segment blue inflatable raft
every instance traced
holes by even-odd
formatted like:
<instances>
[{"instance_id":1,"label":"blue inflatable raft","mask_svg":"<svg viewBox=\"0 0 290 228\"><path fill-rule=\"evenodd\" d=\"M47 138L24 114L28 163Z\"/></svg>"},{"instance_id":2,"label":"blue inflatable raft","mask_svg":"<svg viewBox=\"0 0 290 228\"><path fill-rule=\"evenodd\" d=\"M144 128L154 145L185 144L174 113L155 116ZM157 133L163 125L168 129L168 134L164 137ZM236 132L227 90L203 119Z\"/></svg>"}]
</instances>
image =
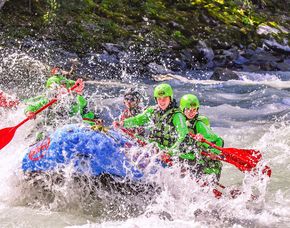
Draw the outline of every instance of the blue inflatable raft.
<instances>
[{"instance_id":1,"label":"blue inflatable raft","mask_svg":"<svg viewBox=\"0 0 290 228\"><path fill-rule=\"evenodd\" d=\"M40 142L29 147L25 156L22 162L22 168L25 173L49 172L70 165L74 166L74 171L79 174L84 174L96 177L103 174L107 174L123 178L127 177L131 180L140 180L143 176L142 171L135 167L122 151L122 149L129 140L117 132L113 131L108 131L107 133L91 130L89 127L76 125L69 125L55 131L54 133Z\"/></svg>"}]
</instances>

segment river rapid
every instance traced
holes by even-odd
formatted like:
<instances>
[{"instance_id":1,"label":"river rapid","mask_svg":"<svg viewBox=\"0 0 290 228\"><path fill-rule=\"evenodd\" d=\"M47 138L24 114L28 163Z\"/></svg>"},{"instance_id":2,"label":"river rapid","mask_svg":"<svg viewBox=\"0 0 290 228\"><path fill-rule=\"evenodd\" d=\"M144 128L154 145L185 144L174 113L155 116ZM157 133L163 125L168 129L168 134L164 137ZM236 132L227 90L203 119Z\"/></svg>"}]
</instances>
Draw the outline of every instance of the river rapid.
<instances>
[{"instance_id":1,"label":"river rapid","mask_svg":"<svg viewBox=\"0 0 290 228\"><path fill-rule=\"evenodd\" d=\"M193 74L156 78L161 81L165 80L173 86L177 101L184 93L194 93L200 98L201 104L200 113L209 117L213 130L225 139L225 147L250 148L260 150L263 155L263 162L272 168L272 177L261 180L248 174L244 174L232 165L225 164L220 182L229 189L240 188L245 193L235 199L224 197L217 199L210 194L203 192L188 178L179 178L178 172L166 170L154 179L163 189L154 200L149 203L144 203L144 198L138 202L139 198L120 200L113 206L104 209L104 205L95 203L89 207L83 205L90 204L89 200L78 196L68 185L58 190L54 199L48 201L38 198L33 186L26 186L21 169L21 162L27 148L34 140L30 133L36 125L37 120L28 122L18 130L12 142L0 152L0 227L135 227L265 227L288 227L290 220L290 127L289 123L290 119L290 72L274 72L256 73L238 72L241 80L235 81L220 82L208 80L211 72L193 72ZM150 97L154 86L160 82L152 81L133 82L125 79L122 81L91 81L87 83L86 95L90 102L90 108L98 110L108 126L118 116L123 108L122 98L121 94L129 87L138 87ZM24 118L23 110L25 106L21 104L16 110L1 110L1 117L0 128L14 125ZM10 92L25 99L30 96L29 92L24 92L19 88L13 91L10 86ZM139 205L136 213L129 210L127 201L134 200ZM255 202L251 198L251 193L259 196ZM149 98L145 103L153 104L153 99ZM5 91L6 87L3 83L0 88Z\"/></svg>"}]
</instances>

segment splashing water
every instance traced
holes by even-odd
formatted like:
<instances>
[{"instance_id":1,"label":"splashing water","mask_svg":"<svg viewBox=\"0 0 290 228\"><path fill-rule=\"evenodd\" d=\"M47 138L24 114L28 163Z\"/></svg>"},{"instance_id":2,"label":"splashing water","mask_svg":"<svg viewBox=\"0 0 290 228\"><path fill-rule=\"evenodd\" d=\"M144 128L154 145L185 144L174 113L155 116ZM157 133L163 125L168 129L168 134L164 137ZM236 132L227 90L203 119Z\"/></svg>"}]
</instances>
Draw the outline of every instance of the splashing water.
<instances>
[{"instance_id":1,"label":"splashing water","mask_svg":"<svg viewBox=\"0 0 290 228\"><path fill-rule=\"evenodd\" d=\"M143 186L128 185L122 192L117 184L110 185L110 190L100 183L115 181L106 176L101 179L91 179L86 176L80 177L74 176L73 166L69 165L60 171L45 175L40 180L45 185L44 189L34 185L35 181L24 176L21 170L21 164L26 148L34 142L33 130L36 126L38 119L30 121L18 130L12 142L1 151L0 158L0 212L0 224L5 225L10 224L20 226L62 227L71 225L87 227L141 227L157 226L162 227L261 227L284 227L290 222L289 162L290 137L288 92L290 88L288 74L275 75L269 74L262 81L263 75L242 73L244 81L214 82L207 80L196 80L195 78L171 79L169 83L174 86L176 97L180 98L183 94L193 92L200 97L202 107L200 113L207 115L214 130L224 138L226 147L251 148L260 150L263 155L263 162L271 166L273 173L270 179L244 174L231 165L224 164L221 183L226 186L223 197L216 199L209 188L201 188L187 174L181 179L179 167L161 168L145 183L157 183L158 188L150 187L142 194L127 194L134 190L139 191ZM89 99L89 109L99 112L108 125L118 116L123 107L121 95L126 88L133 86L116 81L89 82L85 94ZM41 77L27 77L27 82L31 87L27 88L17 84L21 80L26 80L21 72L11 83L6 83L8 78L13 77L1 78L1 88L16 93L25 98L41 93L40 85L45 81L46 67L22 54L6 56L0 68L1 75L9 69L14 74L23 62L35 63L29 65L29 75L37 75ZM2 121L0 127L13 126L25 118L24 113L25 104L21 104L14 110L1 110ZM239 189L244 193L233 199L225 196L233 189ZM148 94L152 94L152 85L139 82L135 86L142 87ZM140 154L146 153L141 149L135 148L128 152L133 156L134 151ZM66 99L59 103L67 108ZM257 200L252 200L252 195L258 196ZM60 175L59 184L54 184ZM69 122L59 122L59 126L65 124ZM197 74L199 79L205 77Z\"/></svg>"},{"instance_id":2,"label":"splashing water","mask_svg":"<svg viewBox=\"0 0 290 228\"><path fill-rule=\"evenodd\" d=\"M27 99L26 94L33 95L38 94L43 88L42 84L44 84L48 69L45 65L38 60L24 53L19 53L15 52L11 53L7 52L1 53L0 54L2 60L0 63L0 84L3 89L7 90L16 94Z\"/></svg>"}]
</instances>

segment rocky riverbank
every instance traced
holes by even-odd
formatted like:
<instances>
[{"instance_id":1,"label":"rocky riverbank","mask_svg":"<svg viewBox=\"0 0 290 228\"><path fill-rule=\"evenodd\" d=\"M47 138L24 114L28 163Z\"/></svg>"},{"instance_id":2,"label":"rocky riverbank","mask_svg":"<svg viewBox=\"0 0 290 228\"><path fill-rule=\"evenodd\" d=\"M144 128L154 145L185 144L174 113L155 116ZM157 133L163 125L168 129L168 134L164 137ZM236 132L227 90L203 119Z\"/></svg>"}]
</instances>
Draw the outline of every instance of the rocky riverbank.
<instances>
[{"instance_id":1,"label":"rocky riverbank","mask_svg":"<svg viewBox=\"0 0 290 228\"><path fill-rule=\"evenodd\" d=\"M126 79L137 78L147 78L155 74L178 73L184 73L196 70L212 70L218 67L235 70L252 71L290 71L290 55L289 34L290 22L288 2L254 1L226 1L220 0L186 1L143 1L125 0L119 1L111 0L95 1L89 0L83 1L51 0L35 1L10 0L2 1L0 13L0 53L3 59L16 52L40 62L43 70L57 64L67 68L73 58L79 62L77 73L89 79L110 78L122 79L126 74ZM0 74L10 75L8 68L2 64Z\"/></svg>"}]
</instances>

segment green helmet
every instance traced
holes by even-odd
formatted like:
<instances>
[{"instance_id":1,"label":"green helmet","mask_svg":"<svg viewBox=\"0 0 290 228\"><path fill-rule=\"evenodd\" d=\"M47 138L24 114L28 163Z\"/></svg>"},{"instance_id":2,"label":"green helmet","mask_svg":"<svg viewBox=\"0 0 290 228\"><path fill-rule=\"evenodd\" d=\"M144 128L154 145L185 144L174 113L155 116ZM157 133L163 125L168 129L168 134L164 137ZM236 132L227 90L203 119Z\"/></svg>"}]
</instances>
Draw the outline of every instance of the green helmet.
<instances>
[{"instance_id":1,"label":"green helmet","mask_svg":"<svg viewBox=\"0 0 290 228\"><path fill-rule=\"evenodd\" d=\"M168 84L161 84L157 86L154 90L154 96L155 100L156 98L165 97L170 97L172 101L173 99L173 91L172 87Z\"/></svg>"},{"instance_id":2,"label":"green helmet","mask_svg":"<svg viewBox=\"0 0 290 228\"><path fill-rule=\"evenodd\" d=\"M61 85L65 85L67 89L68 88L72 87L75 83L73 80L70 80L62 76L55 75L51 77L46 81L46 88L50 88L53 84Z\"/></svg>"},{"instance_id":3,"label":"green helmet","mask_svg":"<svg viewBox=\"0 0 290 228\"><path fill-rule=\"evenodd\" d=\"M185 108L191 109L189 108L194 108L198 109L200 105L199 102L198 98L195 95L191 94L187 94L183 96L182 97L180 101L180 108L183 113Z\"/></svg>"}]
</instances>

